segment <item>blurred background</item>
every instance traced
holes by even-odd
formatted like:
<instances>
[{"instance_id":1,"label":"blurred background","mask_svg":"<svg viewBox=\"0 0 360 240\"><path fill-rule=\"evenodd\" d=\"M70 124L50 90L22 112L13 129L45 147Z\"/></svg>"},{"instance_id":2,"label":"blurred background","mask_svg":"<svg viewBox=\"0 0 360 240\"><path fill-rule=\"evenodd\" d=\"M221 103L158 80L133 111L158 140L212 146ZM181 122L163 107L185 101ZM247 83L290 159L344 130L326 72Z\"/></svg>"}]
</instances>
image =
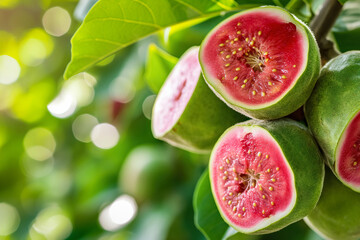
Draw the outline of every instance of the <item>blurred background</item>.
<instances>
[{"instance_id":1,"label":"blurred background","mask_svg":"<svg viewBox=\"0 0 360 240\"><path fill-rule=\"evenodd\" d=\"M147 78L153 74L146 71L149 44L156 43L178 58L189 46L198 44L211 27L222 18L216 18L191 27L177 27L160 32L122 50L116 55L104 60L96 66L65 81L62 75L70 58L71 38L95 0L0 0L0 239L201 239L205 239L194 225L192 201L193 192L197 181L207 165L208 156L192 154L174 148L153 138L150 127L151 109L155 99L156 87L147 85ZM260 239L319 239L304 223L300 222L274 235L265 236Z\"/></svg>"},{"instance_id":2,"label":"blurred background","mask_svg":"<svg viewBox=\"0 0 360 240\"><path fill-rule=\"evenodd\" d=\"M206 166L207 156L193 155L173 148L152 138L150 126L151 109L155 96L143 79L144 69L149 43L158 40L159 36L154 36L128 48L100 63L90 71L79 74L64 82L62 75L70 58L71 38L89 9L97 1L57 0L0 0L0 239L197 239L203 237L193 224L192 195L197 180Z\"/></svg>"}]
</instances>

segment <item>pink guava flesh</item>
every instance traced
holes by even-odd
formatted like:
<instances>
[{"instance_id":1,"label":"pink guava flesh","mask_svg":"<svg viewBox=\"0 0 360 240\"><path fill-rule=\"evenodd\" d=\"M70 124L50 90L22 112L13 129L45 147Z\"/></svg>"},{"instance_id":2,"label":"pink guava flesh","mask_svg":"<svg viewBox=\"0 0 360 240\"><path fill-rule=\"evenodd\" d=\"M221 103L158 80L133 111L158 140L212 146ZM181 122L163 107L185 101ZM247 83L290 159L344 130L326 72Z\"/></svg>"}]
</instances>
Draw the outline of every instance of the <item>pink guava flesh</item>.
<instances>
[{"instance_id":1,"label":"pink guava flesh","mask_svg":"<svg viewBox=\"0 0 360 240\"><path fill-rule=\"evenodd\" d=\"M235 128L227 133L216 146L211 158L210 167L210 177L212 180L212 189L221 211L228 221L237 227L244 228L252 228L275 215L287 211L293 201L294 193L294 189L293 176L289 166L279 146L270 135L263 131L258 131L245 130L241 128Z\"/></svg>"},{"instance_id":2,"label":"pink guava flesh","mask_svg":"<svg viewBox=\"0 0 360 240\"><path fill-rule=\"evenodd\" d=\"M177 122L184 110L193 93L201 74L201 69L198 58L199 47L194 47L187 51L180 59L168 77L160 91L160 92L154 105L153 114L153 130L155 136L162 136L174 126Z\"/></svg>"},{"instance_id":3,"label":"pink guava flesh","mask_svg":"<svg viewBox=\"0 0 360 240\"><path fill-rule=\"evenodd\" d=\"M227 94L231 96L234 100L250 105L255 105L273 101L278 98L285 92L290 89L293 83L301 74L305 65L307 60L305 55L308 51L304 51L304 44L307 40L298 30L296 25L273 14L269 11L260 10L246 13L232 19L215 30L206 41L206 43L201 53L201 60L205 71L205 75L211 75L211 78L216 80L215 84L222 84Z\"/></svg>"},{"instance_id":4,"label":"pink guava flesh","mask_svg":"<svg viewBox=\"0 0 360 240\"><path fill-rule=\"evenodd\" d=\"M336 170L341 178L349 184L356 188L360 188L360 113L357 113L354 118L350 121L341 138L340 145L338 146L339 152L336 166Z\"/></svg>"}]
</instances>

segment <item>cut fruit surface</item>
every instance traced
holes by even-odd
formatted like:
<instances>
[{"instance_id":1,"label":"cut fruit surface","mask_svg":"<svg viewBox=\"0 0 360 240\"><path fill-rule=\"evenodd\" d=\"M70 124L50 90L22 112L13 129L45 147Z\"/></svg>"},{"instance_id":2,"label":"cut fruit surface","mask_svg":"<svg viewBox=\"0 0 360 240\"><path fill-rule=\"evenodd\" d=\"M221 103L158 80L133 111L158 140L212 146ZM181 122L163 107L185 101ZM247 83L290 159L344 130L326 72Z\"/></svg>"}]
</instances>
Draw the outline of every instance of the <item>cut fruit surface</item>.
<instances>
[{"instance_id":1,"label":"cut fruit surface","mask_svg":"<svg viewBox=\"0 0 360 240\"><path fill-rule=\"evenodd\" d=\"M304 69L304 62L307 52L307 40L303 37L304 33L300 34L295 24L276 15L269 11L263 11L251 12L235 18L227 22L218 33L212 35L205 47L212 45L217 47L203 53L203 59L207 64L208 72L221 83L228 94L237 101L241 101L245 105L259 105L273 101L280 96L293 85L295 80L301 73Z\"/></svg>"},{"instance_id":2,"label":"cut fruit surface","mask_svg":"<svg viewBox=\"0 0 360 240\"><path fill-rule=\"evenodd\" d=\"M360 190L360 113L357 113L353 119L352 119L342 135L338 146L337 151L336 171L343 180L354 189Z\"/></svg>"},{"instance_id":3,"label":"cut fruit surface","mask_svg":"<svg viewBox=\"0 0 360 240\"><path fill-rule=\"evenodd\" d=\"M209 153L220 135L230 126L236 123L249 119L228 107L218 98L214 94L209 88L202 77L200 64L198 59L199 47L193 47L184 53L170 73L160 90L153 107L152 120L152 131L155 138L161 139L172 145L192 152L201 153Z\"/></svg>"},{"instance_id":4,"label":"cut fruit surface","mask_svg":"<svg viewBox=\"0 0 360 240\"><path fill-rule=\"evenodd\" d=\"M305 25L281 8L275 7L262 7L245 11L235 15L222 22L213 30L209 34L202 43L200 51L200 60L205 78L208 83L220 97L232 107L237 110L252 117L268 119L281 117L294 111L301 106L298 102L304 103L310 92L309 88L313 88L320 68L319 55L315 40ZM305 97L298 94L289 98L298 98L296 103L294 99L285 99L288 105L293 105L290 110L287 105L285 112L283 106L279 113L253 111L260 109L264 109L277 103L285 97L289 91L300 81L297 91L305 93Z\"/></svg>"},{"instance_id":5,"label":"cut fruit surface","mask_svg":"<svg viewBox=\"0 0 360 240\"><path fill-rule=\"evenodd\" d=\"M195 89L201 73L201 68L198 59L198 48L193 48L182 57L181 64L176 65L168 77L162 88L162 92L157 99L153 110L154 118L153 117L154 125L153 131L155 136L160 136L171 129L176 122L178 121Z\"/></svg>"},{"instance_id":6,"label":"cut fruit surface","mask_svg":"<svg viewBox=\"0 0 360 240\"><path fill-rule=\"evenodd\" d=\"M228 129L220 138L214 147L210 158L209 171L212 192L219 211L223 218L228 224L239 232L260 234L274 232L307 215L315 206L320 196L324 174L324 167L319 150L309 132L301 125L291 120L263 121L253 120L238 124Z\"/></svg>"},{"instance_id":7,"label":"cut fruit surface","mask_svg":"<svg viewBox=\"0 0 360 240\"><path fill-rule=\"evenodd\" d=\"M212 156L212 160L217 162L210 170L212 177L217 179L213 184L218 199L222 199L220 205L226 218L232 222L236 222L239 227L250 229L263 227L287 215L294 206L296 195L294 191L294 178L290 167L286 161L281 149L268 132L259 127L255 128L247 127L249 128L235 128L228 132L220 145L217 145Z\"/></svg>"}]
</instances>

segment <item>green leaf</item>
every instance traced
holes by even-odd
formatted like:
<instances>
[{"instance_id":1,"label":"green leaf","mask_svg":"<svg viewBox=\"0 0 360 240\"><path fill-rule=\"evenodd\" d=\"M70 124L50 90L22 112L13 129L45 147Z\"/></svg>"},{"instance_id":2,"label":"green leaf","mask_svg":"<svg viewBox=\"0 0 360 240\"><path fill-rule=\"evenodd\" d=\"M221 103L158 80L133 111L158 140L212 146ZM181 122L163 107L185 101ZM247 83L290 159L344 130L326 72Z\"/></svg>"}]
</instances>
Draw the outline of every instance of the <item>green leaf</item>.
<instances>
[{"instance_id":1,"label":"green leaf","mask_svg":"<svg viewBox=\"0 0 360 240\"><path fill-rule=\"evenodd\" d=\"M206 170L199 180L196 188L194 194L194 198L193 205L194 203L195 220L195 224L200 231L209 239L213 239L215 240L222 239L229 227L223 220L218 210L212 195L211 190L208 170Z\"/></svg>"},{"instance_id":2,"label":"green leaf","mask_svg":"<svg viewBox=\"0 0 360 240\"><path fill-rule=\"evenodd\" d=\"M148 56L145 71L145 78L147 83L151 89L154 93L158 93L161 87L174 66L177 64L178 58L171 55L159 48L154 44L150 44L149 47Z\"/></svg>"},{"instance_id":3,"label":"green leaf","mask_svg":"<svg viewBox=\"0 0 360 240\"><path fill-rule=\"evenodd\" d=\"M223 11L234 10L240 6L232 0L155 0L100 0L95 4L86 17L83 23L77 31L72 39L72 58L65 72L65 78L68 78L77 73L81 72L108 56L118 51L122 48L140 39L166 27L189 20L205 16L216 15Z\"/></svg>"},{"instance_id":4,"label":"green leaf","mask_svg":"<svg viewBox=\"0 0 360 240\"><path fill-rule=\"evenodd\" d=\"M338 48L341 52L344 52L352 50L360 50L360 10L359 12L360 6L360 1L356 0L352 0L347 2L344 7L332 30L332 33Z\"/></svg>"}]
</instances>

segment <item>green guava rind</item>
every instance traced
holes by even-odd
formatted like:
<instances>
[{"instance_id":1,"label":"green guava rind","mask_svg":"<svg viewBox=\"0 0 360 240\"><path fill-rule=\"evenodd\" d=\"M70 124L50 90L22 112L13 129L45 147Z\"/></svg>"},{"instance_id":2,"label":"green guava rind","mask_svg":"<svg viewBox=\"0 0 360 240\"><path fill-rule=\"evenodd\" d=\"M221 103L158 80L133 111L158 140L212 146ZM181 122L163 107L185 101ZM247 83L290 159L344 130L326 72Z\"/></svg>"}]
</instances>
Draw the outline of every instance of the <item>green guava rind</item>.
<instances>
[{"instance_id":1,"label":"green guava rind","mask_svg":"<svg viewBox=\"0 0 360 240\"><path fill-rule=\"evenodd\" d=\"M272 105L257 109L255 108L252 109L241 106L234 102L230 102L221 92L219 92L215 83L209 80L206 76L206 72L200 57L200 63L202 67L205 80L210 87L220 99L222 99L228 106L241 113L252 118L268 120L280 118L285 116L295 111L303 105L309 97L314 87L320 71L321 65L319 48L315 38L309 27L294 15L282 8L274 6L265 6L244 11L245 12L256 10L263 8L272 8L278 11L280 10L286 12L293 20L297 27L303 27L306 33L305 39L308 39L309 46L307 54L307 60L306 67L303 72L296 81L295 85L290 89L287 92L282 98ZM200 56L206 41L206 37L200 47ZM212 30L208 35L209 37L212 33Z\"/></svg>"},{"instance_id":2,"label":"green guava rind","mask_svg":"<svg viewBox=\"0 0 360 240\"><path fill-rule=\"evenodd\" d=\"M324 238L338 240L354 240L360 238L360 223L359 219L360 213L360 193L353 191L342 184L327 167L326 172L323 190L319 201L315 209L304 219L308 226Z\"/></svg>"},{"instance_id":3,"label":"green guava rind","mask_svg":"<svg viewBox=\"0 0 360 240\"><path fill-rule=\"evenodd\" d=\"M313 137L308 129L302 124L290 119L281 119L272 121L256 120L251 120L237 124L227 130L224 134L233 128L241 126L258 126L264 129L270 134L280 147L292 171L294 178L296 197L295 205L288 215L264 228L254 232L249 232L243 231L243 233L252 234L268 234L279 230L293 223L302 219L314 209L319 199L322 190L325 171L324 164L321 153ZM224 221L228 223L231 227L240 230L230 223L223 217ZM217 144L222 141L220 136ZM214 199L217 196L213 193ZM219 210L220 207L216 201Z\"/></svg>"},{"instance_id":4,"label":"green guava rind","mask_svg":"<svg viewBox=\"0 0 360 240\"><path fill-rule=\"evenodd\" d=\"M229 127L236 123L248 120L248 118L229 108L219 99L214 94L209 88L200 73L199 79L193 92L182 114L178 120L170 130L161 136L157 136L155 137L165 141L174 146L191 152L200 153L209 153L220 135Z\"/></svg>"},{"instance_id":5,"label":"green guava rind","mask_svg":"<svg viewBox=\"0 0 360 240\"><path fill-rule=\"evenodd\" d=\"M331 169L335 172L336 151L342 134L351 120L360 110L360 51L352 51L342 54L331 60L322 68L319 78L313 92L304 107L305 117L309 127L325 155L327 162ZM343 181L344 185L348 183Z\"/></svg>"}]
</instances>

